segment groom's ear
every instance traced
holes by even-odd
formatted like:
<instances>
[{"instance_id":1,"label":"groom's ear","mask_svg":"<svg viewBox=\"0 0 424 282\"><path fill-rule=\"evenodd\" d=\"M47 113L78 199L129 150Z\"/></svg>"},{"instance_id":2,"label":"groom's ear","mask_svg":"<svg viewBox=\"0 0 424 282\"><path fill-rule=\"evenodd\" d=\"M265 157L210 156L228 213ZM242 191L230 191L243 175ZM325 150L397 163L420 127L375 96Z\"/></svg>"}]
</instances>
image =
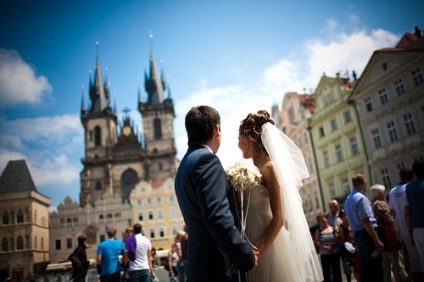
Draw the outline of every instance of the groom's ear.
<instances>
[{"instance_id":1,"label":"groom's ear","mask_svg":"<svg viewBox=\"0 0 424 282\"><path fill-rule=\"evenodd\" d=\"M217 138L218 137L221 135L221 129L219 124L217 124L214 128L214 134Z\"/></svg>"}]
</instances>

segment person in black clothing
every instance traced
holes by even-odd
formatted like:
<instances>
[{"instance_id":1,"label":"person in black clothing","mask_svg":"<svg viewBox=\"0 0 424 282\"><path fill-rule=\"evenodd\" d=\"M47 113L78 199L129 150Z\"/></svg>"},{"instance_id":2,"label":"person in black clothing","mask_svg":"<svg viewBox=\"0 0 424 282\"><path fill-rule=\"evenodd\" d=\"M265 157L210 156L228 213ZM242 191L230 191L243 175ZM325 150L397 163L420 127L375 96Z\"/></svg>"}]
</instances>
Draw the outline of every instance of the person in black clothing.
<instances>
[{"instance_id":1,"label":"person in black clothing","mask_svg":"<svg viewBox=\"0 0 424 282\"><path fill-rule=\"evenodd\" d=\"M86 251L87 245L86 243L87 239L84 235L80 235L78 238L78 245L74 251L69 257L68 259L72 262L73 269L73 273L72 277L73 281L78 282L84 282L88 271L89 263L87 259Z\"/></svg>"}]
</instances>

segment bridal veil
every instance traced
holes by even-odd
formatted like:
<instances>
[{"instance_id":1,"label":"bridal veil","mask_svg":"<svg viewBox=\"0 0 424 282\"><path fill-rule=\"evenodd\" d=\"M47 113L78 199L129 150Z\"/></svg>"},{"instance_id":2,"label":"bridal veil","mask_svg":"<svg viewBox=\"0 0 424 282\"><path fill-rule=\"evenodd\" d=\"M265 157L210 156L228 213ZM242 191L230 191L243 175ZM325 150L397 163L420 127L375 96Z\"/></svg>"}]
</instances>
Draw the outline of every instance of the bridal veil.
<instances>
[{"instance_id":1,"label":"bridal veil","mask_svg":"<svg viewBox=\"0 0 424 282\"><path fill-rule=\"evenodd\" d=\"M303 155L301 151L292 141L292 140L272 124L268 122L262 126L262 142L269 155L273 165L281 191L285 222L282 233L290 243L286 245L291 249L281 250L287 257L285 258L296 261L291 266L290 272L295 274L299 281L322 281L323 279L321 267L311 236L302 206L302 200L298 190L303 186L302 179L309 177L309 173L305 163Z\"/></svg>"}]
</instances>

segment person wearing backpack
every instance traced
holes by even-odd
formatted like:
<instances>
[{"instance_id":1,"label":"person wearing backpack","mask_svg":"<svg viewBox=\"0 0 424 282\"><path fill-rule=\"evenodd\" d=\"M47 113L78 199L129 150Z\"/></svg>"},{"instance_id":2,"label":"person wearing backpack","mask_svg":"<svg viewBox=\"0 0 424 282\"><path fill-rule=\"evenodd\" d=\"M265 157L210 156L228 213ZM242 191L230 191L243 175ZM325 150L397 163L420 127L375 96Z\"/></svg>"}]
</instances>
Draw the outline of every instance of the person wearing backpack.
<instances>
[{"instance_id":1,"label":"person wearing backpack","mask_svg":"<svg viewBox=\"0 0 424 282\"><path fill-rule=\"evenodd\" d=\"M73 273L72 277L73 281L78 282L84 282L88 271L89 266L89 262L88 262L86 253L87 243L86 244L87 239L84 235L80 235L77 240L78 240L78 245L71 255L68 258L69 261L71 261L73 269Z\"/></svg>"},{"instance_id":2,"label":"person wearing backpack","mask_svg":"<svg viewBox=\"0 0 424 282\"><path fill-rule=\"evenodd\" d=\"M372 204L374 215L378 224L378 234L380 239L384 245L384 249L382 253L383 265L384 281L391 281L391 275L392 265L394 275L397 282L406 282L410 280L406 272L404 264L401 263L399 251L401 248L401 244L397 237L394 227L394 219L390 212L389 206L385 199L385 187L380 184L375 184L370 189L373 197Z\"/></svg>"}]
</instances>

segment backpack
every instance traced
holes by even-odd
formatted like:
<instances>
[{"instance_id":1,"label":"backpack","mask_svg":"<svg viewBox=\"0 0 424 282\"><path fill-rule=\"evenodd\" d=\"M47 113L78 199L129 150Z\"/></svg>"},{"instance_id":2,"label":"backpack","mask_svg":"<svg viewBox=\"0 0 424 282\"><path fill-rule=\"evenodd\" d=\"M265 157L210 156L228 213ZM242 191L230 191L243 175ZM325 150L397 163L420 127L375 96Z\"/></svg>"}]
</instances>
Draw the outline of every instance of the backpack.
<instances>
[{"instance_id":1,"label":"backpack","mask_svg":"<svg viewBox=\"0 0 424 282\"><path fill-rule=\"evenodd\" d=\"M382 242L384 245L384 252L391 252L396 249L401 249L401 244L397 237L394 227L388 224L383 224L379 226L378 232L379 238Z\"/></svg>"}]
</instances>

